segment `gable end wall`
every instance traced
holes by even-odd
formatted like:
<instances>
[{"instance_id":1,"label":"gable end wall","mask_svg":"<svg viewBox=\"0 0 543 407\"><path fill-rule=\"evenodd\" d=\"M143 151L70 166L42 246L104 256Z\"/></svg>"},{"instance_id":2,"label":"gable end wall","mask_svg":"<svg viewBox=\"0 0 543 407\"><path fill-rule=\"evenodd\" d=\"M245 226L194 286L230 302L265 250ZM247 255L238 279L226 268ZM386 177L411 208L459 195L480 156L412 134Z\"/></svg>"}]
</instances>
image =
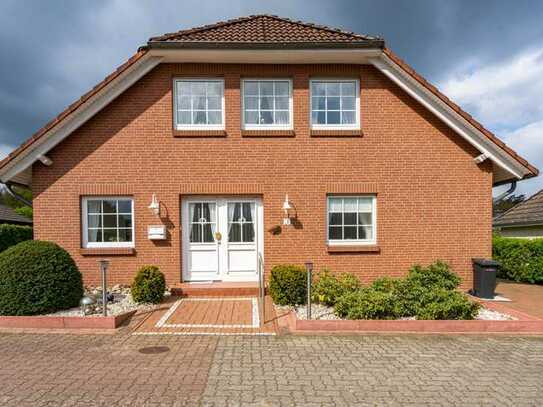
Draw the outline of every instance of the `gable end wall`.
<instances>
[{"instance_id":1,"label":"gable end wall","mask_svg":"<svg viewBox=\"0 0 543 407\"><path fill-rule=\"evenodd\" d=\"M465 280L466 288L471 284L471 258L491 256L491 201L492 179L490 161L477 166L473 161L477 151L406 94L372 66L318 65L224 65L162 64L149 73L48 154L54 163L50 168L38 163L33 166L34 222L36 239L53 240L68 250L77 262L87 284L99 284L98 261L102 256L81 254L80 198L86 195L133 195L135 200L136 253L103 255L111 260L110 282L130 283L138 267L145 264L157 264L165 274L169 285L181 281L180 197L189 193L256 194L262 197L264 208L264 253L267 272L273 264L313 261L317 270L323 267L339 272L353 272L366 282L381 276L403 276L414 262L424 264L440 259L448 261ZM172 79L177 76L217 76L225 78L226 137L175 137L172 128ZM240 77L286 77L293 78L294 122L295 137L242 137L240 122ZM311 137L309 129L309 77L356 77L360 79L362 137ZM329 253L326 244L326 196L330 193L377 193L377 229L379 252ZM164 208L160 221L168 227L168 240L160 243L147 240L147 226L159 223L147 208L154 192ZM297 227L282 227L281 234L273 235L267 231L282 222L281 206L286 193L296 206L300 223Z\"/></svg>"}]
</instances>

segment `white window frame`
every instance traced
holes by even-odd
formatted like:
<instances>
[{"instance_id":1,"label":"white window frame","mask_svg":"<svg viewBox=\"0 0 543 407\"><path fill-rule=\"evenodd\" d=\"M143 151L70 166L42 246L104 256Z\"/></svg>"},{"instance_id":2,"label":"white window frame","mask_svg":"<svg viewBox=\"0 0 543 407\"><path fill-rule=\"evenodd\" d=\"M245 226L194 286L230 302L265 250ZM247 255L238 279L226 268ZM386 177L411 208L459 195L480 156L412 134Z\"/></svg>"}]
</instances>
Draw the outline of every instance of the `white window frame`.
<instances>
[{"instance_id":1,"label":"white window frame","mask_svg":"<svg viewBox=\"0 0 543 407\"><path fill-rule=\"evenodd\" d=\"M375 245L377 241L377 196L373 194L359 194L357 195L328 195L326 198L327 202L326 207L326 236L327 244L331 246L337 245L338 246L345 245L349 246L360 245ZM335 198L344 199L355 198L364 199L371 198L372 202L372 239L332 239L329 238L329 224L330 204L330 200Z\"/></svg>"},{"instance_id":2,"label":"white window frame","mask_svg":"<svg viewBox=\"0 0 543 407\"><path fill-rule=\"evenodd\" d=\"M309 90L310 96L309 122L312 130L360 130L360 80L357 78L317 78L319 77L310 79ZM342 125L343 124L314 124L312 115L313 109L313 96L312 91L314 82L321 82L336 83L355 82L355 123Z\"/></svg>"},{"instance_id":3,"label":"white window frame","mask_svg":"<svg viewBox=\"0 0 543 407\"><path fill-rule=\"evenodd\" d=\"M131 196L88 196L82 198L81 204L82 210L82 234L83 248L131 248L135 247L135 221L134 198ZM132 224L131 230L132 240L131 242L88 242L88 202L97 200L130 200L131 204Z\"/></svg>"},{"instance_id":4,"label":"white window frame","mask_svg":"<svg viewBox=\"0 0 543 407\"><path fill-rule=\"evenodd\" d=\"M241 82L241 89L242 129L245 130L293 130L293 86L291 78L280 77L278 78L243 78ZM289 83L289 124L276 124L272 125L266 124L246 124L245 111L245 82L249 81L257 81L262 82L271 81L269 82L278 81L284 81Z\"/></svg>"},{"instance_id":5,"label":"white window frame","mask_svg":"<svg viewBox=\"0 0 543 407\"><path fill-rule=\"evenodd\" d=\"M177 77L173 81L174 113L173 111L174 128L177 130L225 130L225 86L223 78L211 77L207 78ZM222 123L217 125L215 124L208 124L190 125L178 124L177 115L178 117L178 106L177 83L179 82L220 82L222 87L221 109L222 111L221 117Z\"/></svg>"}]
</instances>

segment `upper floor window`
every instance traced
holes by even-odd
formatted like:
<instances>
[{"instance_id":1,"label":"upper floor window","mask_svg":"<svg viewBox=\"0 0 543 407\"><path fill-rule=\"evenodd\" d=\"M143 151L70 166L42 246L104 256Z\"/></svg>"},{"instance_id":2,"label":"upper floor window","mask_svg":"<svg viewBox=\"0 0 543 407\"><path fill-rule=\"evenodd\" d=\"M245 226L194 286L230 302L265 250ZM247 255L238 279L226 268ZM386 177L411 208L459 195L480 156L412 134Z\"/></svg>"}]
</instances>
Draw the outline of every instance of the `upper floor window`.
<instances>
[{"instance_id":1,"label":"upper floor window","mask_svg":"<svg viewBox=\"0 0 543 407\"><path fill-rule=\"evenodd\" d=\"M83 246L87 248L116 247L134 247L133 199L128 197L89 197L83 199L82 203L83 217Z\"/></svg>"},{"instance_id":2,"label":"upper floor window","mask_svg":"<svg viewBox=\"0 0 543 407\"><path fill-rule=\"evenodd\" d=\"M249 79L243 81L243 125L244 129L292 129L292 84L290 79L259 79L257 80Z\"/></svg>"},{"instance_id":3,"label":"upper floor window","mask_svg":"<svg viewBox=\"0 0 543 407\"><path fill-rule=\"evenodd\" d=\"M200 129L205 130L220 130L224 129L224 81L221 79L176 79L174 82L174 107L175 127L179 130L196 130Z\"/></svg>"},{"instance_id":4,"label":"upper floor window","mask_svg":"<svg viewBox=\"0 0 543 407\"><path fill-rule=\"evenodd\" d=\"M313 129L360 129L359 119L360 115L359 98L359 80L351 79L353 80L311 80L311 125Z\"/></svg>"},{"instance_id":5,"label":"upper floor window","mask_svg":"<svg viewBox=\"0 0 543 407\"><path fill-rule=\"evenodd\" d=\"M328 240L329 244L374 244L376 241L376 200L375 196L350 196L344 197L332 196L328 198Z\"/></svg>"}]
</instances>

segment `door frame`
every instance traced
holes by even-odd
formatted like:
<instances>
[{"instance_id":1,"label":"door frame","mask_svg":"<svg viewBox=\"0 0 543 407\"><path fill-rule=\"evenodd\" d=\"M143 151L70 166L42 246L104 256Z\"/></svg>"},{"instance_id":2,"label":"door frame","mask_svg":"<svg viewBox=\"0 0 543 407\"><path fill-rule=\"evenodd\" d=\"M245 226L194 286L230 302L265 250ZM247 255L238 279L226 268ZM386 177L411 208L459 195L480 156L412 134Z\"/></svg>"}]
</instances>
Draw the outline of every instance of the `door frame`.
<instances>
[{"instance_id":1,"label":"door frame","mask_svg":"<svg viewBox=\"0 0 543 407\"><path fill-rule=\"evenodd\" d=\"M216 220L217 230L223 235L222 246L217 250L218 254L217 259L218 268L217 279L212 281L233 282L258 282L258 256L261 255L264 259L264 209L262 197L257 195L181 195L180 199L181 203L180 208L181 226L180 230L181 248L181 282L202 281L190 279L188 254L189 248L189 229L188 208L189 202L212 202L216 203ZM228 258L228 250L223 248L228 244L227 240L228 238L226 229L227 221L227 206L229 202L255 202L255 237L256 241L255 260L255 272L248 280L247 275L243 276L229 274L229 270L227 270ZM226 217L220 220L220 208L223 204L226 212ZM226 225L221 224L226 221Z\"/></svg>"}]
</instances>

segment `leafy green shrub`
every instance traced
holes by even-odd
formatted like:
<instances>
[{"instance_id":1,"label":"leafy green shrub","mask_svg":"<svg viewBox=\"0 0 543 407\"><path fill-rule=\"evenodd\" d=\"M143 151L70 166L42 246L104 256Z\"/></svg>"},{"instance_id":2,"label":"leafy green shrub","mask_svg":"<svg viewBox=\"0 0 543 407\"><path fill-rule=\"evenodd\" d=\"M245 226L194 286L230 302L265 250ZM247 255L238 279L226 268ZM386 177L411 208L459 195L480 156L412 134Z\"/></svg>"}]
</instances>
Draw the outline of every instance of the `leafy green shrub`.
<instances>
[{"instance_id":1,"label":"leafy green shrub","mask_svg":"<svg viewBox=\"0 0 543 407\"><path fill-rule=\"evenodd\" d=\"M398 279L394 279L387 277L382 277L384 278L379 278L373 281L371 285L370 286L371 288L377 291L384 292L391 292L396 289L398 283L402 281L403 280Z\"/></svg>"},{"instance_id":2,"label":"leafy green shrub","mask_svg":"<svg viewBox=\"0 0 543 407\"><path fill-rule=\"evenodd\" d=\"M360 288L361 286L360 282L357 277L349 273L342 274L338 276L333 275L327 270L323 270L318 276L316 283L312 287L312 300L330 306L334 305L340 297L348 293L353 292Z\"/></svg>"},{"instance_id":3,"label":"leafy green shrub","mask_svg":"<svg viewBox=\"0 0 543 407\"><path fill-rule=\"evenodd\" d=\"M24 226L7 224L0 224L0 252L2 252L6 249L19 243L33 238L33 231L32 227L28 226Z\"/></svg>"},{"instance_id":4,"label":"leafy green shrub","mask_svg":"<svg viewBox=\"0 0 543 407\"><path fill-rule=\"evenodd\" d=\"M507 238L495 235L493 238L493 258L502 264L498 269L498 277L515 281L520 282L543 284L543 239L532 239L534 240L523 239Z\"/></svg>"},{"instance_id":5,"label":"leafy green shrub","mask_svg":"<svg viewBox=\"0 0 543 407\"><path fill-rule=\"evenodd\" d=\"M76 265L68 253L62 247L50 242L29 240L11 247L0 254L0 315L31 315L49 313L77 306L83 294L82 277Z\"/></svg>"},{"instance_id":6,"label":"leafy green shrub","mask_svg":"<svg viewBox=\"0 0 543 407\"><path fill-rule=\"evenodd\" d=\"M468 320L474 319L481 307L479 303L470 301L465 294L459 292L438 287L435 287L426 291L421 299L415 314L418 320L453 320L457 319Z\"/></svg>"},{"instance_id":7,"label":"leafy green shrub","mask_svg":"<svg viewBox=\"0 0 543 407\"><path fill-rule=\"evenodd\" d=\"M353 292L346 294L338 299L335 306L335 314L343 318L352 319L395 319L394 311L395 299L393 293L378 291L371 288L363 288Z\"/></svg>"},{"instance_id":8,"label":"leafy green shrub","mask_svg":"<svg viewBox=\"0 0 543 407\"><path fill-rule=\"evenodd\" d=\"M17 208L16 209L15 207L14 212L22 216L24 216L30 219L34 218L33 217L33 208L29 206L22 206Z\"/></svg>"},{"instance_id":9,"label":"leafy green shrub","mask_svg":"<svg viewBox=\"0 0 543 407\"><path fill-rule=\"evenodd\" d=\"M279 305L294 305L305 304L307 300L307 273L304 267L295 265L283 264L285 265L277 265L272 268L270 276L269 291L274 302Z\"/></svg>"},{"instance_id":10,"label":"leafy green shrub","mask_svg":"<svg viewBox=\"0 0 543 407\"><path fill-rule=\"evenodd\" d=\"M164 274L160 271L158 267L150 265L147 265L140 268L134 279L131 289L131 294L134 301L138 303L152 303L157 304L162 301L166 287Z\"/></svg>"},{"instance_id":11,"label":"leafy green shrub","mask_svg":"<svg viewBox=\"0 0 543 407\"><path fill-rule=\"evenodd\" d=\"M418 265L413 266L410 270L407 278L425 287L437 286L452 290L458 287L461 281L461 279L452 271L447 263L438 260L437 262L433 263L426 267Z\"/></svg>"},{"instance_id":12,"label":"leafy green shrub","mask_svg":"<svg viewBox=\"0 0 543 407\"><path fill-rule=\"evenodd\" d=\"M448 265L442 262L437 262L427 267L414 266L410 271L407 277L399 279L381 278L374 281L370 286L342 296L335 305L335 311L338 316L350 319L393 319L405 317L416 317L420 319L472 319L476 316L480 306L476 303L472 303L465 295L455 290L461 280L450 269Z\"/></svg>"}]
</instances>

